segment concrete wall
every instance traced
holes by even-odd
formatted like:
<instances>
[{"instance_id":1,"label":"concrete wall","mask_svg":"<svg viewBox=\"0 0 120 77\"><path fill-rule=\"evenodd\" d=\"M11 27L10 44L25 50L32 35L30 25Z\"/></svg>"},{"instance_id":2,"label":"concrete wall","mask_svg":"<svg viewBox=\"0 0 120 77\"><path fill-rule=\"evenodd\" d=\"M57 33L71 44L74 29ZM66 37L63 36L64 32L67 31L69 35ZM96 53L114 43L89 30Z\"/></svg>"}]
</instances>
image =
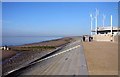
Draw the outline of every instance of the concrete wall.
<instances>
[{"instance_id":1,"label":"concrete wall","mask_svg":"<svg viewBox=\"0 0 120 77\"><path fill-rule=\"evenodd\" d=\"M93 35L93 40L96 41L109 41L113 40L113 37L109 34L100 34L96 35Z\"/></svg>"},{"instance_id":2,"label":"concrete wall","mask_svg":"<svg viewBox=\"0 0 120 77\"><path fill-rule=\"evenodd\" d=\"M115 37L114 35L113 41L115 42L119 42L120 44L120 35L116 35Z\"/></svg>"}]
</instances>

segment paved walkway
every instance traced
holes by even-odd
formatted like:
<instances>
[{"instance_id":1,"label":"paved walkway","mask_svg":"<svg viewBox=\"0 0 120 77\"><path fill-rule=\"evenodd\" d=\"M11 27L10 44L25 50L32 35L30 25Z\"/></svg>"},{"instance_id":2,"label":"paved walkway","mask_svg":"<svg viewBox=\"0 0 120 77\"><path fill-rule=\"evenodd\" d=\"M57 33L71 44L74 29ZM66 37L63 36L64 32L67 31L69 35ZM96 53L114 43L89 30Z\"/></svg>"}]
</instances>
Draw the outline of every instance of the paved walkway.
<instances>
[{"instance_id":1,"label":"paved walkway","mask_svg":"<svg viewBox=\"0 0 120 77\"><path fill-rule=\"evenodd\" d=\"M68 45L64 48L58 53L56 54L58 55L54 55L54 56L40 62L25 71L24 72L22 75L88 75L88 72L85 58L82 45L80 45L80 40L77 41L72 43ZM61 53L62 52L64 53Z\"/></svg>"}]
</instances>

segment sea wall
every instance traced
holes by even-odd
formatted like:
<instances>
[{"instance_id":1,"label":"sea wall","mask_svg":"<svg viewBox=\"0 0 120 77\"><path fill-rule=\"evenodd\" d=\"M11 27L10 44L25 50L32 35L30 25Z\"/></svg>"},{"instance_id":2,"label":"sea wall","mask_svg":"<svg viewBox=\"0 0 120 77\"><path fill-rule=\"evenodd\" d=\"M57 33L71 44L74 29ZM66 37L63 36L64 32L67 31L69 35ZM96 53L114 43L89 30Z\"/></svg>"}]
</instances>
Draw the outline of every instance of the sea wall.
<instances>
[{"instance_id":1,"label":"sea wall","mask_svg":"<svg viewBox=\"0 0 120 77\"><path fill-rule=\"evenodd\" d=\"M119 42L120 44L120 35L117 35L116 37L115 35L113 41L117 43Z\"/></svg>"},{"instance_id":2,"label":"sea wall","mask_svg":"<svg viewBox=\"0 0 120 77\"><path fill-rule=\"evenodd\" d=\"M113 37L111 35L107 34L99 34L97 35L93 35L93 40L96 41L112 41L113 39Z\"/></svg>"},{"instance_id":3,"label":"sea wall","mask_svg":"<svg viewBox=\"0 0 120 77\"><path fill-rule=\"evenodd\" d=\"M97 35L93 35L93 40L96 41L112 41L116 43L120 42L120 35L116 35L112 36L109 34L99 34Z\"/></svg>"}]
</instances>

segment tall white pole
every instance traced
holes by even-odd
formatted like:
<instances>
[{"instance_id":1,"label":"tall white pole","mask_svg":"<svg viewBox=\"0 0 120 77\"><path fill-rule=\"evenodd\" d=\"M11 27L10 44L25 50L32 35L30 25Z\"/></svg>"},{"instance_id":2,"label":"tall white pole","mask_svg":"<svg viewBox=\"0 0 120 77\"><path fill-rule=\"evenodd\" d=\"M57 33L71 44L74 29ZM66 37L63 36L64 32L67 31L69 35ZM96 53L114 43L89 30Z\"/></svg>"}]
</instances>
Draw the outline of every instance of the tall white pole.
<instances>
[{"instance_id":1,"label":"tall white pole","mask_svg":"<svg viewBox=\"0 0 120 77\"><path fill-rule=\"evenodd\" d=\"M91 37L92 35L92 28L93 22L93 18L92 14L90 14L91 20Z\"/></svg>"},{"instance_id":2,"label":"tall white pole","mask_svg":"<svg viewBox=\"0 0 120 77\"><path fill-rule=\"evenodd\" d=\"M104 26L104 14L103 16L103 28Z\"/></svg>"},{"instance_id":3,"label":"tall white pole","mask_svg":"<svg viewBox=\"0 0 120 77\"><path fill-rule=\"evenodd\" d=\"M96 21L96 35L97 33L97 14L95 19Z\"/></svg>"},{"instance_id":4,"label":"tall white pole","mask_svg":"<svg viewBox=\"0 0 120 77\"><path fill-rule=\"evenodd\" d=\"M105 15L103 13L103 28L105 25Z\"/></svg>"},{"instance_id":5,"label":"tall white pole","mask_svg":"<svg viewBox=\"0 0 120 77\"><path fill-rule=\"evenodd\" d=\"M95 23L96 27L96 33L97 35L97 30L98 24L97 26L98 20L98 13L99 13L97 9L96 10L96 17L95 15L96 25Z\"/></svg>"},{"instance_id":6,"label":"tall white pole","mask_svg":"<svg viewBox=\"0 0 120 77\"><path fill-rule=\"evenodd\" d=\"M111 36L112 34L112 14L111 16Z\"/></svg>"}]
</instances>

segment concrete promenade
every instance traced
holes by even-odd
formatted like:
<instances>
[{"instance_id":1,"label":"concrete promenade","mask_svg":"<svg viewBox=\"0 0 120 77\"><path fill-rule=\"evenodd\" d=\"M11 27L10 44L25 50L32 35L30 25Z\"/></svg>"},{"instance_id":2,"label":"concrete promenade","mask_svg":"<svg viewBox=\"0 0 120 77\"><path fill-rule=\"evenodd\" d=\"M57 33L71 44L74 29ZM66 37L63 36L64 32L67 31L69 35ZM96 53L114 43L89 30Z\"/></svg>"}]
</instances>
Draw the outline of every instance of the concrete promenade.
<instances>
[{"instance_id":1,"label":"concrete promenade","mask_svg":"<svg viewBox=\"0 0 120 77\"><path fill-rule=\"evenodd\" d=\"M56 54L48 58L45 58L47 59L41 61L35 65L34 65L30 68L26 70L21 74L24 75L88 75L88 71L86 63L86 61L83 50L83 47L82 47L80 38L78 39L74 42L73 42L66 46Z\"/></svg>"}]
</instances>

